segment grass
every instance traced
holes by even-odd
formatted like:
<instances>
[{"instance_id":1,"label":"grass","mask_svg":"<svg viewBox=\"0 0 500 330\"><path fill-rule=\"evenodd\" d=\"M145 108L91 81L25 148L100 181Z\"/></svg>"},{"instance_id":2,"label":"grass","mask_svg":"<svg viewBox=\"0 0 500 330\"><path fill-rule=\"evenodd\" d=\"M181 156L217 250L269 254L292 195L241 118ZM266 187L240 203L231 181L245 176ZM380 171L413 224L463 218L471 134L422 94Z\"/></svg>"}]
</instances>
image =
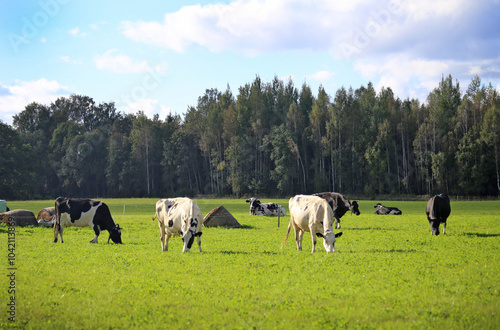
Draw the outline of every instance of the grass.
<instances>
[{"instance_id":1,"label":"grass","mask_svg":"<svg viewBox=\"0 0 500 330\"><path fill-rule=\"evenodd\" d=\"M403 216L374 216L373 201L360 201L361 216L346 214L342 219L343 236L336 243L338 253L326 254L320 238L313 255L309 233L304 236L303 251L297 252L292 233L284 248L280 249L288 226L289 216L282 217L279 229L277 217L249 216L248 204L242 199L196 199L204 215L217 206L224 205L245 228L240 229L204 228L202 239L203 254L194 246L190 253L182 253L182 242L178 236L169 242L169 252L161 252L158 224L152 221L156 199L105 199L115 219L122 228L123 245L107 244L108 232L101 233L99 244L88 243L94 237L91 228L67 228L64 232L64 243L53 244L53 231L47 228L29 227L16 229L16 322L11 325L5 312L0 320L0 328L12 325L22 328L181 328L189 327L207 329L330 328L451 328L498 329L500 325L500 261L498 256L500 244L500 201L453 202L446 235L431 237L425 214L425 202L383 202L403 210ZM53 201L9 202L11 208L30 209L36 214L40 208L53 205ZM2 305L9 300L7 275L0 282ZM7 225L0 225L0 236L7 251ZM287 208L288 200L274 200ZM2 263L7 264L7 252Z\"/></svg>"}]
</instances>

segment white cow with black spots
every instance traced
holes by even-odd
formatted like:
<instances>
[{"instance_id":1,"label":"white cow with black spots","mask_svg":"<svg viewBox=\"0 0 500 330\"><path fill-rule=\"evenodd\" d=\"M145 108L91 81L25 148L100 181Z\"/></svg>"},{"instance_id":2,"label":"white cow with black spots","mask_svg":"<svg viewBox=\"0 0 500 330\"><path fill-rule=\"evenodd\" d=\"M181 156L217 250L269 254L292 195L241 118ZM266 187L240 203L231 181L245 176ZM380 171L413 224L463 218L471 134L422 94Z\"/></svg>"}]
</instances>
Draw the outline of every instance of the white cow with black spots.
<instances>
[{"instance_id":1,"label":"white cow with black spots","mask_svg":"<svg viewBox=\"0 0 500 330\"><path fill-rule=\"evenodd\" d=\"M247 203L250 203L250 215L267 215L282 216L286 216L286 211L283 206L280 205L275 203L262 203L257 199L253 197L246 200Z\"/></svg>"},{"instance_id":2,"label":"white cow with black spots","mask_svg":"<svg viewBox=\"0 0 500 330\"><path fill-rule=\"evenodd\" d=\"M152 218L153 222L157 217L160 233L162 251L168 251L168 240L173 236L181 236L184 243L182 252L189 252L196 236L200 252L202 252L201 245L201 241L203 217L199 206L192 200L188 198L169 198L159 200L156 204L156 215Z\"/></svg>"}]
</instances>

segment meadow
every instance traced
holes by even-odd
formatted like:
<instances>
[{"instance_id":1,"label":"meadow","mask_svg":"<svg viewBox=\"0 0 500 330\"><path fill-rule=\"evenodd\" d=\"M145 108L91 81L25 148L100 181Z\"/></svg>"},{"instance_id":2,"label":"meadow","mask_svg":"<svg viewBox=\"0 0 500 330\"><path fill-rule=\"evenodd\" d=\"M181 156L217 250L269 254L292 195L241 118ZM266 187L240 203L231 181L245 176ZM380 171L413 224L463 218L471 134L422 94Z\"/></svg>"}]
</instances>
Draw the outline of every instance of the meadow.
<instances>
[{"instance_id":1,"label":"meadow","mask_svg":"<svg viewBox=\"0 0 500 330\"><path fill-rule=\"evenodd\" d=\"M7 224L0 225L4 271L0 280L2 309L0 327L37 328L120 328L270 329L348 328L463 329L498 329L500 325L500 201L452 201L452 210L445 235L431 236L425 214L425 201L384 201L383 205L396 206L403 211L403 216L383 216L373 214L376 201L360 201L361 216L355 216L348 212L342 219L342 236L336 242L337 253L326 254L320 238L312 255L310 234L304 236L303 251L297 252L292 230L287 243L280 249L288 227L289 216L281 217L279 228L277 217L250 216L244 199L195 199L204 214L222 204L244 227L239 229L203 228L202 254L194 244L190 253L182 253L182 241L178 236L170 241L168 252L161 252L157 222L151 221L157 199L103 199L109 206L116 222L122 227L123 245L107 244L108 232L102 232L98 244L88 243L94 236L91 228L65 228L64 243L53 243L53 229L34 227L15 228L15 292L16 310L15 323L8 320L9 286L8 269ZM52 201L10 201L10 209L24 208L37 213L39 209L54 205ZM288 199L274 200L288 210Z\"/></svg>"}]
</instances>

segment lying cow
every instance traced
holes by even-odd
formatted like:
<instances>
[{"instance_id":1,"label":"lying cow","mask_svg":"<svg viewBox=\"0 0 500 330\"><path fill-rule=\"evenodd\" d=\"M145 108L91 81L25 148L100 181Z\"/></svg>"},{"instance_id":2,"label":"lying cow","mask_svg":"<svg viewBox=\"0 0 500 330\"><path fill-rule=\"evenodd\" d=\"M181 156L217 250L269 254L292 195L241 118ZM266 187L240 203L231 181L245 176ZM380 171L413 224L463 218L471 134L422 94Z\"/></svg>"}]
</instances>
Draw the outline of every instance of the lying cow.
<instances>
[{"instance_id":1,"label":"lying cow","mask_svg":"<svg viewBox=\"0 0 500 330\"><path fill-rule=\"evenodd\" d=\"M376 208L376 209L374 213L376 214L383 215L401 215L402 213L402 211L395 207L387 207L382 205L382 204L379 203L373 207Z\"/></svg>"},{"instance_id":2,"label":"lying cow","mask_svg":"<svg viewBox=\"0 0 500 330\"><path fill-rule=\"evenodd\" d=\"M441 194L433 197L428 201L426 209L427 218L429 222L431 230L431 235L439 235L439 227L442 222L443 224L443 234L445 234L446 226L446 222L451 212L451 209L449 197L445 194Z\"/></svg>"},{"instance_id":3,"label":"lying cow","mask_svg":"<svg viewBox=\"0 0 500 330\"><path fill-rule=\"evenodd\" d=\"M51 227L54 225L56 216L55 207L49 207L41 209L38 213L37 218L36 220L40 226Z\"/></svg>"},{"instance_id":4,"label":"lying cow","mask_svg":"<svg viewBox=\"0 0 500 330\"><path fill-rule=\"evenodd\" d=\"M115 243L122 243L121 236L121 228L114 223L107 205L101 201L85 199L73 199L62 197L58 197L55 202L56 221L54 225L54 242L58 241L58 234L61 238L61 243L63 243L62 233L64 228L71 226L82 227L89 226L93 228L95 235L94 239L89 242L93 243L98 243L98 237L101 230L108 230L109 233L108 244L110 239Z\"/></svg>"},{"instance_id":5,"label":"lying cow","mask_svg":"<svg viewBox=\"0 0 500 330\"><path fill-rule=\"evenodd\" d=\"M295 231L295 238L297 246L297 250L301 252L302 246L302 240L304 232L310 232L312 240L312 253L315 253L316 236L324 238L323 244L327 252L335 252L335 245L336 238L340 237L343 233L334 234L333 229L333 212L327 201L322 198L316 196L298 195L289 199L290 222L286 236L282 244L283 247L288 238L291 227L293 226Z\"/></svg>"},{"instance_id":6,"label":"lying cow","mask_svg":"<svg viewBox=\"0 0 500 330\"><path fill-rule=\"evenodd\" d=\"M269 215L282 216L286 216L286 212L283 206L279 205L275 203L262 203L257 199L253 197L246 200L247 203L250 203L250 215Z\"/></svg>"},{"instance_id":7,"label":"lying cow","mask_svg":"<svg viewBox=\"0 0 500 330\"><path fill-rule=\"evenodd\" d=\"M153 222L157 217L160 233L162 251L168 251L168 241L171 236L181 236L183 241L183 252L189 252L196 236L198 241L199 251L202 252L201 245L201 241L203 217L199 206L192 200L188 198L171 198L159 200L156 204L156 215L152 218Z\"/></svg>"},{"instance_id":8,"label":"lying cow","mask_svg":"<svg viewBox=\"0 0 500 330\"><path fill-rule=\"evenodd\" d=\"M360 215L359 207L357 201L350 202L349 200L345 198L342 194L333 192L325 192L321 193L317 193L313 196L318 196L325 199L333 210L333 214L336 221L336 229L340 229L340 218L349 210L356 215Z\"/></svg>"}]
</instances>

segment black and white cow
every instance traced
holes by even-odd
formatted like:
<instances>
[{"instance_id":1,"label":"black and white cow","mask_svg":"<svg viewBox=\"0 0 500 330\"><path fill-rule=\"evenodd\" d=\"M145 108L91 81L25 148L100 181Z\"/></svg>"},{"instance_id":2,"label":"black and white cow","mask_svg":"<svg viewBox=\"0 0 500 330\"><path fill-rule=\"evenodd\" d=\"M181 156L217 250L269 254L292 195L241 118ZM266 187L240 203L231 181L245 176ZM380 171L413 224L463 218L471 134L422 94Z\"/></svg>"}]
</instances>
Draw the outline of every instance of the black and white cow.
<instances>
[{"instance_id":1,"label":"black and white cow","mask_svg":"<svg viewBox=\"0 0 500 330\"><path fill-rule=\"evenodd\" d=\"M257 199L253 197L246 200L247 203L250 203L250 215L269 215L282 216L286 216L286 211L283 206L279 205L275 203L262 203Z\"/></svg>"},{"instance_id":2,"label":"black and white cow","mask_svg":"<svg viewBox=\"0 0 500 330\"><path fill-rule=\"evenodd\" d=\"M322 237L324 247L327 252L335 252L335 244L336 238L340 237L342 233L335 234L333 231L333 211L325 199L316 196L298 195L289 199L290 222L286 236L282 244L282 248L287 241L292 225L295 231L295 238L298 252L302 249L302 240L304 232L310 232L312 240L312 252L315 253L316 237Z\"/></svg>"},{"instance_id":3,"label":"black and white cow","mask_svg":"<svg viewBox=\"0 0 500 330\"><path fill-rule=\"evenodd\" d=\"M383 215L401 215L402 213L402 211L395 207L388 207L384 206L380 203L379 203L373 207L376 208L376 209L374 213L376 214Z\"/></svg>"},{"instance_id":4,"label":"black and white cow","mask_svg":"<svg viewBox=\"0 0 500 330\"><path fill-rule=\"evenodd\" d=\"M183 252L189 252L196 236L199 249L202 253L201 244L202 226L204 218L198 205L192 199L184 198L172 198L159 200L156 204L156 215L152 218L153 222L157 217L160 231L160 235L162 251L168 251L168 242L171 236L181 236L183 241Z\"/></svg>"},{"instance_id":5,"label":"black and white cow","mask_svg":"<svg viewBox=\"0 0 500 330\"><path fill-rule=\"evenodd\" d=\"M62 197L58 197L55 202L56 221L54 225L54 242L58 241L58 234L61 238L61 244L63 240L62 234L65 227L73 226L80 227L91 226L95 233L95 238L89 242L93 243L98 243L98 237L101 230L108 230L109 233L108 244L110 239L115 243L122 243L121 236L121 229L112 219L111 214L107 205L101 201L86 199L74 199Z\"/></svg>"},{"instance_id":6,"label":"black and white cow","mask_svg":"<svg viewBox=\"0 0 500 330\"><path fill-rule=\"evenodd\" d=\"M325 192L321 193L317 193L313 196L318 196L325 199L333 210L334 217L336 221L336 229L340 229L340 218L349 210L356 215L360 215L359 207L357 201L350 202L349 200L345 198L342 194L333 192Z\"/></svg>"},{"instance_id":7,"label":"black and white cow","mask_svg":"<svg viewBox=\"0 0 500 330\"><path fill-rule=\"evenodd\" d=\"M427 218L429 222L431 230L431 235L439 235L439 227L442 222L444 226L443 229L443 234L445 234L447 218L448 218L451 212L451 209L449 197L445 194L441 194L433 197L428 201L426 209Z\"/></svg>"}]
</instances>

